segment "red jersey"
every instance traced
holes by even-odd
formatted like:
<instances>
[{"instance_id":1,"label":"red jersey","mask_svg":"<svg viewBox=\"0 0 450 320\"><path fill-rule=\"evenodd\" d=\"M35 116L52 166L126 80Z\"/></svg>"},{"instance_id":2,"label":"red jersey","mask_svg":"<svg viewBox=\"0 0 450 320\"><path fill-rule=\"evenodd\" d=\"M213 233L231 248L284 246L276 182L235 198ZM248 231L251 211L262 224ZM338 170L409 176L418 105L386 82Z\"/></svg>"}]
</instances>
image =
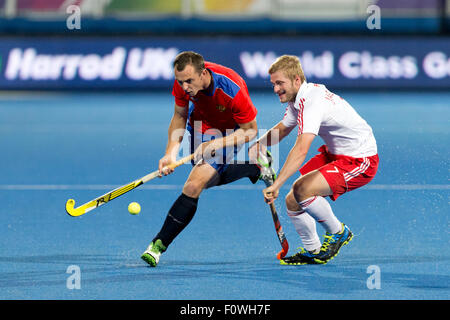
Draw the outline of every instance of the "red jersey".
<instances>
[{"instance_id":1,"label":"red jersey","mask_svg":"<svg viewBox=\"0 0 450 320\"><path fill-rule=\"evenodd\" d=\"M252 102L245 81L233 70L217 64L209 62L205 62L205 66L210 72L212 76L213 87L211 92L204 90L200 90L195 97L190 97L175 80L172 93L174 95L176 105L183 107L188 107L191 100L192 105L189 111L189 123L194 129L194 121L202 121L202 133L211 128L217 129L224 133L228 129L233 129L239 124L248 123L256 118L257 111Z\"/></svg>"}]
</instances>

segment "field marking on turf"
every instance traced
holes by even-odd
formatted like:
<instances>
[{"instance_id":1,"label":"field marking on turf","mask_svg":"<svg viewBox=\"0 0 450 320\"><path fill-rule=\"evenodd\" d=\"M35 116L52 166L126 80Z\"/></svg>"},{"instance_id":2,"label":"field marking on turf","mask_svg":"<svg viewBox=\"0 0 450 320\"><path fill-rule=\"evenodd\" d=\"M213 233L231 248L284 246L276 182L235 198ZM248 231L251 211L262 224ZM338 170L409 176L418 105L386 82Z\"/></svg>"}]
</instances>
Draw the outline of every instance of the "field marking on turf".
<instances>
[{"instance_id":1,"label":"field marking on turf","mask_svg":"<svg viewBox=\"0 0 450 320\"><path fill-rule=\"evenodd\" d=\"M98 184L73 184L69 185L59 184L6 184L4 185L0 185L0 190L18 190L16 191L25 190L29 191L32 190L42 191L59 190L112 190L122 185ZM450 190L450 184L374 184L372 185L365 186L360 190ZM148 185L139 186L139 190L181 190L184 185L178 184L150 184ZM227 185L216 187L213 189L232 190L263 190L263 185L232 185ZM281 188L284 189L290 189L290 185L286 185Z\"/></svg>"}]
</instances>

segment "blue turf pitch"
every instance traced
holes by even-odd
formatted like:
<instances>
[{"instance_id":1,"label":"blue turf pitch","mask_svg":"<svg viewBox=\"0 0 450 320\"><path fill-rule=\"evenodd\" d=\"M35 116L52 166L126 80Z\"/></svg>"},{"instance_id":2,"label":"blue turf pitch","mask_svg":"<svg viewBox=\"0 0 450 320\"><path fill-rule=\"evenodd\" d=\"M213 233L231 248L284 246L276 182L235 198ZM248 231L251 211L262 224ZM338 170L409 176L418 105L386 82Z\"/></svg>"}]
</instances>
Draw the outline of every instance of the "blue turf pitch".
<instances>
[{"instance_id":1,"label":"blue turf pitch","mask_svg":"<svg viewBox=\"0 0 450 320\"><path fill-rule=\"evenodd\" d=\"M201 196L197 213L192 222L163 256L157 269L149 268L138 258L161 226L169 208L178 195L190 169L188 165L182 166L171 176L151 182L80 218L69 218L64 209L66 199L74 198L78 205L156 169L165 147L167 127L173 111L173 100L169 93L110 93L98 94L76 93L9 93L0 95L0 196L1 210L0 299L140 299L175 300L260 299L277 300L306 299L450 299L449 198L450 120L450 93L378 92L340 92L373 127L378 144L381 163L377 176L368 186L345 195L332 204L335 214L355 232L354 240L331 262L323 266L281 267L274 256L280 249L268 208L261 197L262 183L252 187L247 180L238 181L228 186L205 191ZM270 128L285 111L271 92L256 92L251 96L259 110L259 128ZM277 204L281 221L290 244L291 255L301 243L285 213L284 204L280 200ZM70 289L71 280L70 265L80 269L80 289ZM284 161L293 141L293 136L282 142L278 151L280 161ZM128 202L140 202L143 211L135 217L127 212ZM370 289L374 267L379 271L379 288ZM314 147L321 145L318 137ZM308 157L316 154L313 148ZM282 199L288 190L283 188Z\"/></svg>"}]
</instances>

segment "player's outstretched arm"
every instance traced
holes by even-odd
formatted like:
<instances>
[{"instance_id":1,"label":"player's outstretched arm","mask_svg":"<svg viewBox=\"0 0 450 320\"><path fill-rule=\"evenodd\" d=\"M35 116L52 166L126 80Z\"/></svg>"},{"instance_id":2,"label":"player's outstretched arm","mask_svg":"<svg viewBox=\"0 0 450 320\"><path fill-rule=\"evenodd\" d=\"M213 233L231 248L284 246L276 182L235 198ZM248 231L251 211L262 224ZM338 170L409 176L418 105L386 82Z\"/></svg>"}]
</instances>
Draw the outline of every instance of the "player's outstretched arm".
<instances>
[{"instance_id":1,"label":"player's outstretched arm","mask_svg":"<svg viewBox=\"0 0 450 320\"><path fill-rule=\"evenodd\" d=\"M224 148L232 147L241 145L255 138L257 134L257 124L255 119L251 121L243 124L239 124L240 128L236 130L232 133L221 138L214 139L203 143L196 149L194 156L195 161L196 161L202 158L208 158L214 156L216 150Z\"/></svg>"},{"instance_id":2,"label":"player's outstretched arm","mask_svg":"<svg viewBox=\"0 0 450 320\"><path fill-rule=\"evenodd\" d=\"M255 143L259 143L264 145L266 146L270 146L278 144L282 140L290 133L295 126L291 127L286 127L281 121L278 123L268 131L255 142Z\"/></svg>"},{"instance_id":3,"label":"player's outstretched arm","mask_svg":"<svg viewBox=\"0 0 450 320\"><path fill-rule=\"evenodd\" d=\"M251 160L256 160L258 156L258 152L264 151L266 146L276 145L290 133L294 127L286 127L281 121L278 123L259 138L250 146L248 150L249 156Z\"/></svg>"},{"instance_id":4,"label":"player's outstretched arm","mask_svg":"<svg viewBox=\"0 0 450 320\"><path fill-rule=\"evenodd\" d=\"M308 151L314 138L315 138L315 134L309 133L303 133L297 137L296 141L289 153L284 164L281 169L277 178L274 183L270 188L270 192L277 195L277 192L292 175L298 171L306 157ZM270 204L270 200L274 200L266 196L268 191L264 192L266 200Z\"/></svg>"},{"instance_id":5,"label":"player's outstretched arm","mask_svg":"<svg viewBox=\"0 0 450 320\"><path fill-rule=\"evenodd\" d=\"M166 175L172 173L174 169L168 169L168 166L176 161L177 154L184 135L187 121L188 113L188 108L179 106L175 104L174 111L169 127L168 132L168 140L166 148L165 155L160 159L159 164L159 169L162 174Z\"/></svg>"},{"instance_id":6,"label":"player's outstretched arm","mask_svg":"<svg viewBox=\"0 0 450 320\"><path fill-rule=\"evenodd\" d=\"M257 124L256 120L252 120L252 121L245 123L239 125L240 128L235 131L231 134L224 137L223 146L226 147L239 146L254 139L257 135Z\"/></svg>"}]
</instances>

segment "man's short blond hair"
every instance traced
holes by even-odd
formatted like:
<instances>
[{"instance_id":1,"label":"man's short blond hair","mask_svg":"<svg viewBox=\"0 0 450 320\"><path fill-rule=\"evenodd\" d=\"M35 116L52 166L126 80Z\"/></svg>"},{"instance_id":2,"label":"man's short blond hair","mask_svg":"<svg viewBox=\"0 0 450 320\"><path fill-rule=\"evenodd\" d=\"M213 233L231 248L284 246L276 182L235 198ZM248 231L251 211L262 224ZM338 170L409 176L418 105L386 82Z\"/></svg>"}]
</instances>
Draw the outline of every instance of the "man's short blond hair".
<instances>
[{"instance_id":1,"label":"man's short blond hair","mask_svg":"<svg viewBox=\"0 0 450 320\"><path fill-rule=\"evenodd\" d=\"M303 71L299 58L297 56L289 55L283 55L278 57L274 63L270 66L268 73L271 74L281 70L291 81L295 80L298 75L303 83L307 81Z\"/></svg>"}]
</instances>

